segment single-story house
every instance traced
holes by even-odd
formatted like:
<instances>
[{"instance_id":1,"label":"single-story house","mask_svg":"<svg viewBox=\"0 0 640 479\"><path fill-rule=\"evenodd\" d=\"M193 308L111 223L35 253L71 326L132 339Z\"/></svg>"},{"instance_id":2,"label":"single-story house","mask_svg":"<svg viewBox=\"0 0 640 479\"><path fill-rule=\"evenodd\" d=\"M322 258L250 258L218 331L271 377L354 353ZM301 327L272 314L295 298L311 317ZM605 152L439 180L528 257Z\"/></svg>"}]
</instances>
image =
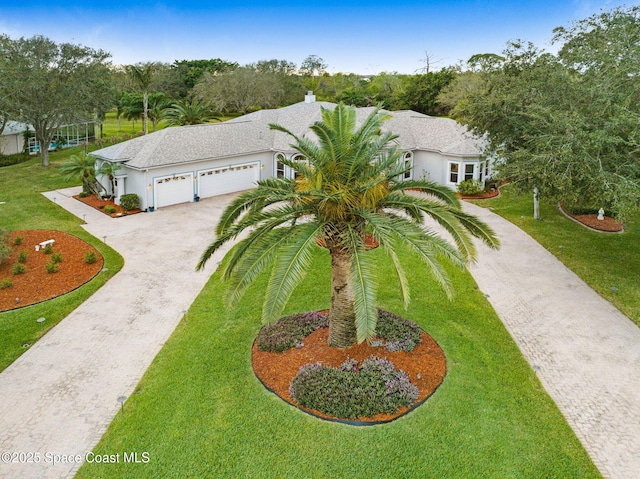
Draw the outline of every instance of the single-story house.
<instances>
[{"instance_id":1,"label":"single-story house","mask_svg":"<svg viewBox=\"0 0 640 479\"><path fill-rule=\"evenodd\" d=\"M284 158L296 158L297 152L290 147L292 139L284 133L271 130L268 125L273 123L281 125L300 136L310 133L309 126L321 119L321 108L335 108L334 103L316 101L311 93L305 97L305 101L284 108L258 111L221 123L168 128L92 152L99 166L104 161L121 164L116 179L115 201L124 194L135 193L140 197L141 208L147 210L253 188L256 181L273 176L292 176L291 169L278 160ZM405 153L403 159L411 169L405 178L426 178L455 188L457 184L466 179L474 179L484 183L490 172L490 162L482 155L482 141L469 134L464 127L450 119L432 117L412 111L389 112L391 117L383 126L399 136L396 142ZM357 108L358 118L365 119L374 108ZM108 190L110 182L102 177L101 181Z\"/></svg>"},{"instance_id":2,"label":"single-story house","mask_svg":"<svg viewBox=\"0 0 640 479\"><path fill-rule=\"evenodd\" d=\"M0 154L7 155L12 155L24 151L25 133L28 130L33 132L33 127L24 123L17 122L17 121L10 120L6 122L4 129L0 135Z\"/></svg>"}]
</instances>

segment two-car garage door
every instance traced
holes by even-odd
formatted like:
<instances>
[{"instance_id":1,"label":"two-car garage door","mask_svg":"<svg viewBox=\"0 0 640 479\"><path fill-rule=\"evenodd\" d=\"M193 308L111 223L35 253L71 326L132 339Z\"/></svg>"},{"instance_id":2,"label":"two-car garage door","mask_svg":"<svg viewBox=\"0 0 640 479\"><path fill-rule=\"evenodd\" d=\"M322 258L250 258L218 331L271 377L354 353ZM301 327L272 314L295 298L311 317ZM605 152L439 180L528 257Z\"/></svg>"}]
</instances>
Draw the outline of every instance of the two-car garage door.
<instances>
[{"instance_id":1,"label":"two-car garage door","mask_svg":"<svg viewBox=\"0 0 640 479\"><path fill-rule=\"evenodd\" d=\"M198 172L198 195L203 198L235 192L253 188L259 179L260 170L258 161L254 163L250 163L203 170Z\"/></svg>"},{"instance_id":2,"label":"two-car garage door","mask_svg":"<svg viewBox=\"0 0 640 479\"><path fill-rule=\"evenodd\" d=\"M259 180L260 172L259 162L207 169L198 171L196 192L199 197L204 198L245 190L255 187L255 183ZM163 177L159 177L154 180L155 185L154 192L156 208L193 201L194 197L194 174L190 172Z\"/></svg>"}]
</instances>

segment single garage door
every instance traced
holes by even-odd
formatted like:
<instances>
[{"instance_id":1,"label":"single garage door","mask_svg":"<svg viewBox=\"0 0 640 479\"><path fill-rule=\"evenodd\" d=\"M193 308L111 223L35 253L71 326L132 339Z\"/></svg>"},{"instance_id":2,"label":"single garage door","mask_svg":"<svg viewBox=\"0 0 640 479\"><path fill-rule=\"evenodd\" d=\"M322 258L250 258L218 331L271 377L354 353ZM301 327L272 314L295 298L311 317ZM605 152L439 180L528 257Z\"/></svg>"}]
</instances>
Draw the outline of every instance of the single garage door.
<instances>
[{"instance_id":1,"label":"single garage door","mask_svg":"<svg viewBox=\"0 0 640 479\"><path fill-rule=\"evenodd\" d=\"M198 195L203 198L235 192L253 188L259 179L260 170L258 162L198 171Z\"/></svg>"},{"instance_id":2,"label":"single garage door","mask_svg":"<svg viewBox=\"0 0 640 479\"><path fill-rule=\"evenodd\" d=\"M193 201L193 173L187 173L168 177L158 178L155 179L155 208Z\"/></svg>"}]
</instances>

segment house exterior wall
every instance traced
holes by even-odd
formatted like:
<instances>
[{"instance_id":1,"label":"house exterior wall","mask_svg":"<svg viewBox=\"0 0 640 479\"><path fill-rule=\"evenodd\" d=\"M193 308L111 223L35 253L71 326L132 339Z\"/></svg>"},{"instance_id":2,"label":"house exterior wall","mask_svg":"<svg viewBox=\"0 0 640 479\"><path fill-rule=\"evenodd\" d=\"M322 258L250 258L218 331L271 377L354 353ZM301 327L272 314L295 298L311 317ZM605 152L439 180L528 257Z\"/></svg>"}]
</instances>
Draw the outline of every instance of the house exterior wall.
<instances>
[{"instance_id":1,"label":"house exterior wall","mask_svg":"<svg viewBox=\"0 0 640 479\"><path fill-rule=\"evenodd\" d=\"M486 159L479 157L458 157L451 155L444 155L435 152L417 151L414 156L414 178L419 179L424 177L429 180L438 182L453 189L457 189L457 184L465 179L465 169L467 165L473 165L473 179L478 180L484 183L488 176L486 174ZM451 181L451 164L457 165L457 181Z\"/></svg>"},{"instance_id":2,"label":"house exterior wall","mask_svg":"<svg viewBox=\"0 0 640 479\"><path fill-rule=\"evenodd\" d=\"M11 134L9 135L4 135L0 136L0 154L9 155L16 154L22 152L24 147L24 134Z\"/></svg>"},{"instance_id":3,"label":"house exterior wall","mask_svg":"<svg viewBox=\"0 0 640 479\"><path fill-rule=\"evenodd\" d=\"M192 174L194 179L193 190L194 197L198 188L194 181L199 171L214 168L229 167L249 163L258 162L260 166L260 179L266 178L272 175L273 167L273 155L270 151L229 158L207 160L198 162L181 164L152 168L145 171L135 170L124 165L122 169L118 171L118 175L126 175L125 193L136 193L140 198L141 209L145 210L154 205L154 195L155 181L161 178L176 175Z\"/></svg>"}]
</instances>

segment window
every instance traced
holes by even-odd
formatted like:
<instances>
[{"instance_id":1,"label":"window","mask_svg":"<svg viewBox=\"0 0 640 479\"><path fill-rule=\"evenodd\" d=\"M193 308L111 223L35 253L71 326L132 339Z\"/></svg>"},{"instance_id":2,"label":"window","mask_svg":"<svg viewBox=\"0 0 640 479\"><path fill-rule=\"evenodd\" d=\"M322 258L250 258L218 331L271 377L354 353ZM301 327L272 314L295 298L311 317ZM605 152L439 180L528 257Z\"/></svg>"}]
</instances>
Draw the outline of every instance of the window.
<instances>
[{"instance_id":1,"label":"window","mask_svg":"<svg viewBox=\"0 0 640 479\"><path fill-rule=\"evenodd\" d=\"M475 164L471 164L467 163L465 165L464 180L474 180Z\"/></svg>"},{"instance_id":2,"label":"window","mask_svg":"<svg viewBox=\"0 0 640 479\"><path fill-rule=\"evenodd\" d=\"M449 182L458 184L459 172L460 167L459 163L449 163Z\"/></svg>"},{"instance_id":3,"label":"window","mask_svg":"<svg viewBox=\"0 0 640 479\"><path fill-rule=\"evenodd\" d=\"M479 166L479 180L482 184L484 182L485 174L485 163L483 162L481 162Z\"/></svg>"},{"instance_id":4,"label":"window","mask_svg":"<svg viewBox=\"0 0 640 479\"><path fill-rule=\"evenodd\" d=\"M293 156L292 159L293 161L297 161L297 162L301 161L305 162L307 161L305 157L302 155L296 154L298 155ZM295 179L298 179L301 175L299 172L294 170L292 172Z\"/></svg>"},{"instance_id":5,"label":"window","mask_svg":"<svg viewBox=\"0 0 640 479\"><path fill-rule=\"evenodd\" d=\"M403 158L403 159L405 171L402 175L402 180L411 180L412 178L413 162L413 154L410 152L406 152Z\"/></svg>"},{"instance_id":6,"label":"window","mask_svg":"<svg viewBox=\"0 0 640 479\"><path fill-rule=\"evenodd\" d=\"M287 168L281 160L285 159L285 156L281 153L279 153L275 155L275 176L278 178L285 178Z\"/></svg>"}]
</instances>

